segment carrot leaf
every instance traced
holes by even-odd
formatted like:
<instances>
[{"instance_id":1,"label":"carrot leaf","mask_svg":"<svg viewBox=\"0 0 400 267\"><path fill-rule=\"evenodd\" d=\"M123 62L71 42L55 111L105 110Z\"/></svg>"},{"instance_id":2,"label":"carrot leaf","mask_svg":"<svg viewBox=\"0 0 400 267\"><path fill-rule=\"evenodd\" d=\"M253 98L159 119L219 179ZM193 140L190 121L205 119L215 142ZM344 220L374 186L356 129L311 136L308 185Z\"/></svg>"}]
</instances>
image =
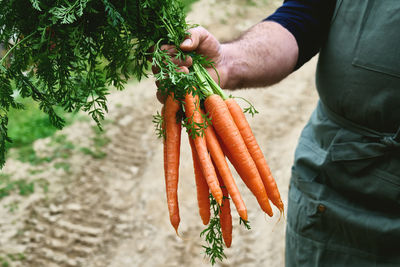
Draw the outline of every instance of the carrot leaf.
<instances>
[{"instance_id":1,"label":"carrot leaf","mask_svg":"<svg viewBox=\"0 0 400 267\"><path fill-rule=\"evenodd\" d=\"M158 138L165 138L165 130L163 126L164 120L163 116L157 111L157 114L153 115L153 119L152 122L154 123L155 127L156 134Z\"/></svg>"},{"instance_id":2,"label":"carrot leaf","mask_svg":"<svg viewBox=\"0 0 400 267\"><path fill-rule=\"evenodd\" d=\"M240 226L242 223L247 230L251 230L250 222L245 220L243 220L240 216L239 222Z\"/></svg>"},{"instance_id":3,"label":"carrot leaf","mask_svg":"<svg viewBox=\"0 0 400 267\"><path fill-rule=\"evenodd\" d=\"M245 113L247 113L251 114L252 117L254 117L254 115L259 113L258 110L256 110L255 106L249 101L246 99L242 97L230 95L229 97L232 98L237 98L242 100L246 102L249 106L243 109L244 114Z\"/></svg>"},{"instance_id":4,"label":"carrot leaf","mask_svg":"<svg viewBox=\"0 0 400 267\"><path fill-rule=\"evenodd\" d=\"M210 205L212 213L212 217L210 220L209 224L206 229L201 232L200 236L203 237L204 235L207 246L202 246L205 250L205 254L209 259L211 264L214 265L217 260L222 261L226 256L224 252L224 247L221 227L220 222L220 208L217 202L214 197L210 194L209 199L210 197Z\"/></svg>"}]
</instances>

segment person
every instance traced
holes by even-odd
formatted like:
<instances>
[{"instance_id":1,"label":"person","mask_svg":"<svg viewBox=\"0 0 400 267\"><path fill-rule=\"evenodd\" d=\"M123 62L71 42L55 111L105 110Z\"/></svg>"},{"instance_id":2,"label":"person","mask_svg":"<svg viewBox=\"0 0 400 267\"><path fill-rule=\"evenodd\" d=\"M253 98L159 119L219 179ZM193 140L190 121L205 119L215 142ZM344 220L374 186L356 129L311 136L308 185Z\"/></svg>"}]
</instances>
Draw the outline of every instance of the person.
<instances>
[{"instance_id":1,"label":"person","mask_svg":"<svg viewBox=\"0 0 400 267\"><path fill-rule=\"evenodd\" d=\"M319 52L316 74L316 84L320 99L309 121L303 130L296 150L290 185L287 217L285 266L400 266L400 47L400 0L287 0L273 14L244 33L236 40L222 44L208 31L200 27L190 29L190 34L179 47L185 51L195 51L213 60L219 74L222 88L231 89L265 86L279 82ZM188 72L191 63L190 59L177 62L183 71ZM216 72L210 68L209 73L216 79ZM166 44L165 48L173 52L174 48Z\"/></svg>"}]
</instances>

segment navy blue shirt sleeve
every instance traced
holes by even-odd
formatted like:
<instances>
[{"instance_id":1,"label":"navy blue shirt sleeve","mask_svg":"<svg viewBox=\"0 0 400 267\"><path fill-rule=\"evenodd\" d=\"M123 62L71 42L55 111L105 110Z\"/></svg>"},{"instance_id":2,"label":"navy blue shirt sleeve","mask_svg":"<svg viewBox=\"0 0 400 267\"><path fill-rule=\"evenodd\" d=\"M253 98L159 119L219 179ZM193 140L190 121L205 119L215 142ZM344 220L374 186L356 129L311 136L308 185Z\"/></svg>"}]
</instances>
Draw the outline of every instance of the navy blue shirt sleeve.
<instances>
[{"instance_id":1,"label":"navy blue shirt sleeve","mask_svg":"<svg viewBox=\"0 0 400 267\"><path fill-rule=\"evenodd\" d=\"M293 34L297 42L299 49L299 55L295 70L297 69L319 52L321 46L326 39L329 29L331 19L335 8L336 0L285 0L282 6L277 9L274 13L265 19L265 21L274 21L280 24Z\"/></svg>"}]
</instances>

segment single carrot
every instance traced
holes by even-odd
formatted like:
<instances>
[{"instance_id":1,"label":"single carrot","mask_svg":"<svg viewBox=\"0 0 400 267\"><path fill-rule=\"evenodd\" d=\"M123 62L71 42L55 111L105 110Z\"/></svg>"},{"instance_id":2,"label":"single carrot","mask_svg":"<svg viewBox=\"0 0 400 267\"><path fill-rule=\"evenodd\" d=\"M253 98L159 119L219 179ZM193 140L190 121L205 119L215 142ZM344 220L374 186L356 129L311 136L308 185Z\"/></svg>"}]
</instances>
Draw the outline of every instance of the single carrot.
<instances>
[{"instance_id":1,"label":"single carrot","mask_svg":"<svg viewBox=\"0 0 400 267\"><path fill-rule=\"evenodd\" d=\"M202 171L212 195L213 195L218 204L221 205L223 196L222 192L220 188L217 176L209 154L207 149L206 142L204 136L195 136L194 141L195 147L197 152L201 168ZM200 112L200 102L198 96L194 96L191 94L187 94L185 97L185 113L190 123L194 123L198 125L194 125L195 129L193 130L198 130L199 124L203 124L203 120L202 116Z\"/></svg>"},{"instance_id":2,"label":"single carrot","mask_svg":"<svg viewBox=\"0 0 400 267\"><path fill-rule=\"evenodd\" d=\"M223 194L223 200L222 204L220 208L220 222L222 234L223 239L225 244L228 249L231 245L232 239L232 220L230 204L229 195L228 191L219 172L217 169L217 174Z\"/></svg>"},{"instance_id":3,"label":"single carrot","mask_svg":"<svg viewBox=\"0 0 400 267\"><path fill-rule=\"evenodd\" d=\"M272 217L273 214L264 186L256 166L249 152L231 115L223 99L218 95L214 94L206 98L205 102L205 106L211 117L213 126L217 133L221 138L225 146L234 160L235 168L245 183L255 196L262 210Z\"/></svg>"},{"instance_id":4,"label":"single carrot","mask_svg":"<svg viewBox=\"0 0 400 267\"><path fill-rule=\"evenodd\" d=\"M181 124L177 117L177 114L180 109L180 105L173 97L173 95L169 95L166 100L165 104L164 113L165 139L164 148L164 159L165 177L167 200L170 218L170 221L176 232L177 232L180 221L177 190L178 189L179 167L180 148L181 134Z\"/></svg>"},{"instance_id":5,"label":"single carrot","mask_svg":"<svg viewBox=\"0 0 400 267\"><path fill-rule=\"evenodd\" d=\"M247 211L246 207L237 186L227 163L225 157L224 153L221 148L220 144L217 138L216 134L212 125L208 125L205 131L206 141L207 147L211 155L215 168L220 175L232 199L241 218L246 221L248 220Z\"/></svg>"},{"instance_id":6,"label":"single carrot","mask_svg":"<svg viewBox=\"0 0 400 267\"><path fill-rule=\"evenodd\" d=\"M197 192L197 196L199 211L200 216L204 225L208 225L210 218L210 207L209 192L209 188L207 183L203 175L200 165L193 138L188 135L192 153L193 162L195 178Z\"/></svg>"},{"instance_id":7,"label":"single carrot","mask_svg":"<svg viewBox=\"0 0 400 267\"><path fill-rule=\"evenodd\" d=\"M243 139L249 152L255 163L259 172L267 193L268 197L271 201L280 211L282 213L284 209L283 203L281 199L279 191L275 181L261 149L258 144L249 124L241 108L233 98L225 99L225 102L235 123L238 128Z\"/></svg>"},{"instance_id":8,"label":"single carrot","mask_svg":"<svg viewBox=\"0 0 400 267\"><path fill-rule=\"evenodd\" d=\"M167 177L167 168L168 166L166 158L167 153L166 144L166 136L164 134L163 138L163 149L164 167L164 176ZM161 126L164 133L165 134L166 129L165 128L165 105L163 105L161 111L161 115L163 119L162 124L162 126Z\"/></svg>"}]
</instances>

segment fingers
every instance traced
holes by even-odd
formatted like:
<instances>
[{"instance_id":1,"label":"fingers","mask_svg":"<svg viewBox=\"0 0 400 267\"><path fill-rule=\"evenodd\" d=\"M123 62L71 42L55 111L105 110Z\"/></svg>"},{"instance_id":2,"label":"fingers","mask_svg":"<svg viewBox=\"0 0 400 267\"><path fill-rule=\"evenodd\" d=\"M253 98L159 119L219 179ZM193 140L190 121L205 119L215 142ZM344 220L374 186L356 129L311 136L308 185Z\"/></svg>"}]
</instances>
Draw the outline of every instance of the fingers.
<instances>
[{"instance_id":1,"label":"fingers","mask_svg":"<svg viewBox=\"0 0 400 267\"><path fill-rule=\"evenodd\" d=\"M177 72L183 72L187 74L188 72L189 74L189 68L192 64L192 60L191 58L189 59L184 60L186 61L177 60L179 59L173 60L172 60L178 67ZM157 74L160 72L160 68L154 65L151 66L153 74ZM182 64L177 64L180 63ZM175 61L177 62L174 62Z\"/></svg>"},{"instance_id":2,"label":"fingers","mask_svg":"<svg viewBox=\"0 0 400 267\"><path fill-rule=\"evenodd\" d=\"M175 46L173 45L166 44L161 46L161 50L165 51L171 56L171 60L175 65L180 66L190 67L192 64L192 58L189 56L184 57L186 58L178 58L176 57L177 53L177 50Z\"/></svg>"},{"instance_id":3,"label":"fingers","mask_svg":"<svg viewBox=\"0 0 400 267\"><path fill-rule=\"evenodd\" d=\"M195 52L204 56L217 64L220 60L221 56L221 45L219 41L209 32L204 28L200 27L196 27L188 30L189 34L180 46L181 50L186 52L191 51L197 51Z\"/></svg>"},{"instance_id":4,"label":"fingers","mask_svg":"<svg viewBox=\"0 0 400 267\"><path fill-rule=\"evenodd\" d=\"M196 28L189 29L188 32L190 33L182 43L179 47L184 51L192 51L197 49L200 43L202 43L207 37L207 36L211 35L209 32L202 27L194 27Z\"/></svg>"},{"instance_id":5,"label":"fingers","mask_svg":"<svg viewBox=\"0 0 400 267\"><path fill-rule=\"evenodd\" d=\"M188 30L189 34L180 46L181 50L187 52L196 50L196 52L205 56L210 60L217 64L220 59L220 44L218 40L210 33L205 29L201 27L197 27ZM165 44L160 47L160 49L168 53L171 57L171 62L180 67L184 67L189 68L193 63L193 59L189 56L182 58L175 57L178 54L175 45ZM159 72L158 68L153 67L152 69L155 74Z\"/></svg>"},{"instance_id":6,"label":"fingers","mask_svg":"<svg viewBox=\"0 0 400 267\"><path fill-rule=\"evenodd\" d=\"M192 63L192 58L190 56L186 56L183 60L181 59L179 59L175 57L171 59L172 62L178 66L183 67L187 67L187 68L191 66L193 62Z\"/></svg>"},{"instance_id":7,"label":"fingers","mask_svg":"<svg viewBox=\"0 0 400 267\"><path fill-rule=\"evenodd\" d=\"M189 68L186 66L180 66L178 70L176 71L178 72L182 72L186 74L190 73L189 72Z\"/></svg>"}]
</instances>

